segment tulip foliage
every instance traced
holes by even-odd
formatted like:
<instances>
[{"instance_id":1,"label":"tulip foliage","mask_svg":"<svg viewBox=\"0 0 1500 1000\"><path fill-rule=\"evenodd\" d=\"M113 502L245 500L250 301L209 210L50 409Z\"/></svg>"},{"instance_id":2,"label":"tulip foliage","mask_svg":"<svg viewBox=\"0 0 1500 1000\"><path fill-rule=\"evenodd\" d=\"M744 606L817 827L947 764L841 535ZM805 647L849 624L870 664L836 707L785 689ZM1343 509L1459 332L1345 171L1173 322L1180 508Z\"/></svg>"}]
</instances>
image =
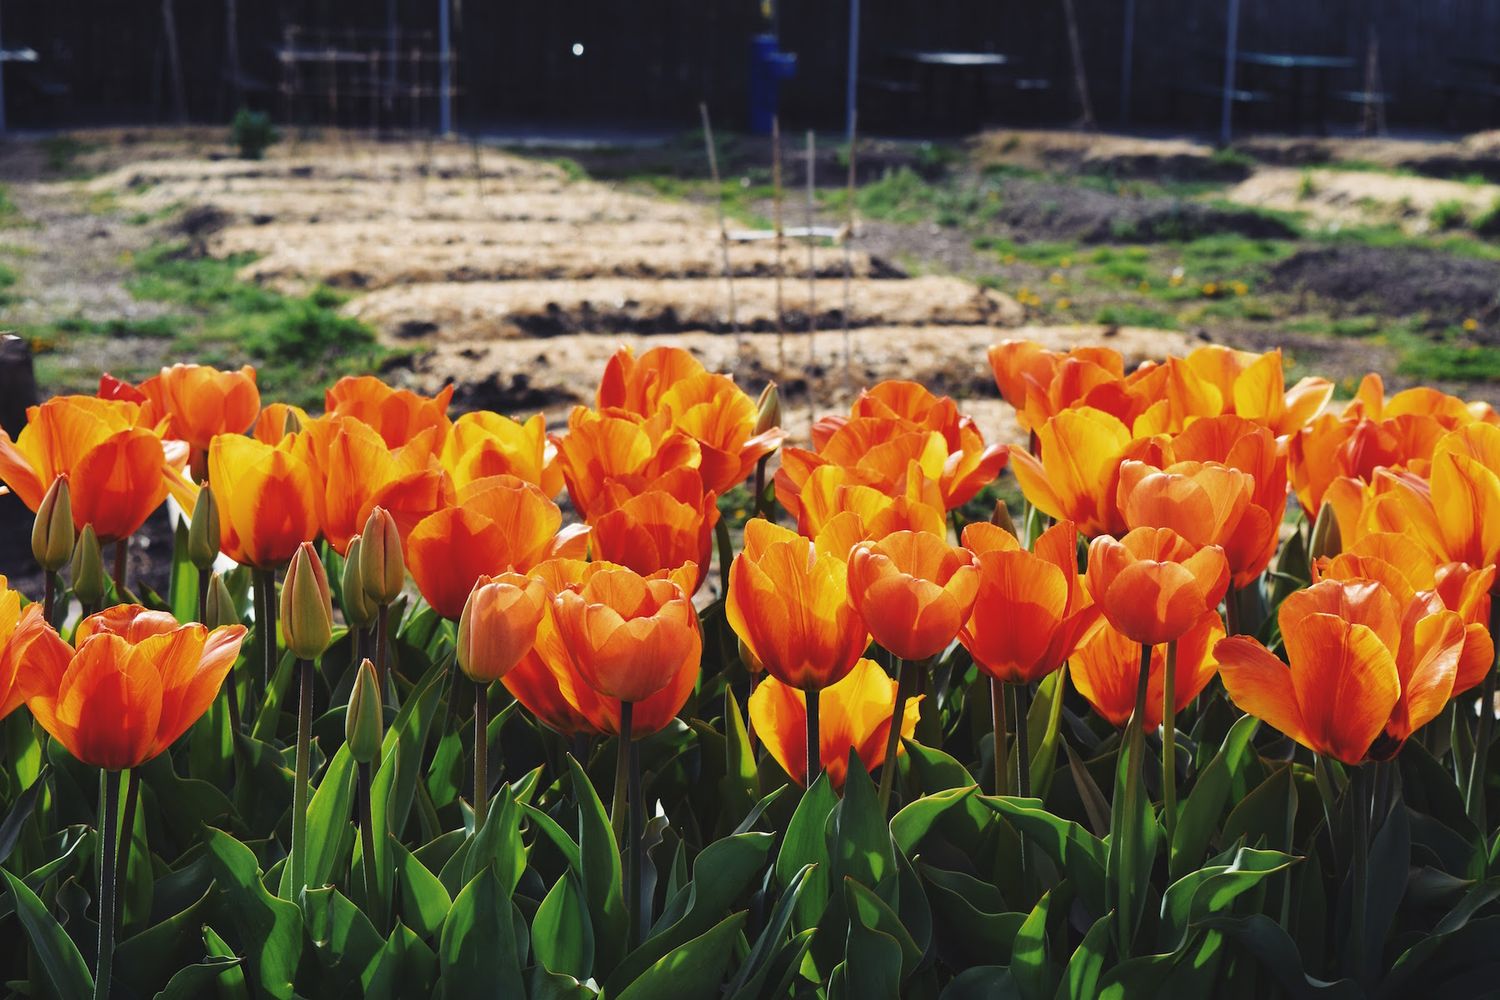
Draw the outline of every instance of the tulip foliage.
<instances>
[{"instance_id":1,"label":"tulip foliage","mask_svg":"<svg viewBox=\"0 0 1500 1000\"><path fill-rule=\"evenodd\" d=\"M254 373L179 364L137 386L106 377L97 396L49 399L14 440L0 433L0 481L35 513L31 566L0 576L0 916L0 976L21 996L786 998L1403 997L1425 989L1484 995L1500 975L1493 596L1500 553L1500 420L1490 408L1420 387L1392 394L1371 375L1345 403L1322 378L1286 385L1283 357L1213 347L1138 365L1107 348L1004 342L987 357L1018 428L982 428L951 401L909 381L873 385L793 441L774 384L758 400L678 347L615 354L593 398L550 428L542 415L450 414L451 388L429 397L367 377L339 381L319 415L260 398ZM110 559L163 507L174 531L168 586L158 594Z\"/></svg>"}]
</instances>

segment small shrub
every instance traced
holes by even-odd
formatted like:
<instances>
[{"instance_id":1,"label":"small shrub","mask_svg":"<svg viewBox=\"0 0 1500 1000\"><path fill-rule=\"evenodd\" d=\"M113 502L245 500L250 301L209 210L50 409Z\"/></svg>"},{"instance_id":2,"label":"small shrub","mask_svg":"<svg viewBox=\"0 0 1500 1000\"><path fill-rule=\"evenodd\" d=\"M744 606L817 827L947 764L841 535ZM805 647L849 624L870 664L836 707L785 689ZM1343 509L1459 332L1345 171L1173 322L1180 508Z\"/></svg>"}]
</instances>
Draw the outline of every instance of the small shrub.
<instances>
[{"instance_id":1,"label":"small shrub","mask_svg":"<svg viewBox=\"0 0 1500 1000\"><path fill-rule=\"evenodd\" d=\"M240 157L244 159L257 160L262 158L266 149L279 140L279 134L272 124L268 114L241 108L236 114L231 124L231 140L238 148Z\"/></svg>"},{"instance_id":2,"label":"small shrub","mask_svg":"<svg viewBox=\"0 0 1500 1000\"><path fill-rule=\"evenodd\" d=\"M1442 231L1463 228L1468 222L1466 205L1462 202L1457 200L1446 200L1436 203L1431 209L1429 218L1434 228Z\"/></svg>"}]
</instances>

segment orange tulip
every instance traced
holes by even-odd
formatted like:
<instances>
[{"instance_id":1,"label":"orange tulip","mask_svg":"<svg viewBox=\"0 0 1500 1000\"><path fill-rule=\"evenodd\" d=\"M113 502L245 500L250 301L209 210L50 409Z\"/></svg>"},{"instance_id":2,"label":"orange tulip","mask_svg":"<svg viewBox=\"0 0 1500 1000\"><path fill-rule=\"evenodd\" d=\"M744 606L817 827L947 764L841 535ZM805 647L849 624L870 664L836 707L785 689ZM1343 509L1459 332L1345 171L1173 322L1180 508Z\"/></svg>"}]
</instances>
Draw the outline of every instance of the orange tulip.
<instances>
[{"instance_id":1,"label":"orange tulip","mask_svg":"<svg viewBox=\"0 0 1500 1000\"><path fill-rule=\"evenodd\" d=\"M1045 350L1033 342L1012 340L990 347L988 357L997 385L1003 397L1017 412L1017 420L1025 431L1036 432L1061 410L1076 406L1086 406L1108 412L1122 420L1133 419L1132 405L1125 387L1124 361L1117 351L1100 347L1079 347L1062 354Z\"/></svg>"},{"instance_id":2,"label":"orange tulip","mask_svg":"<svg viewBox=\"0 0 1500 1000\"><path fill-rule=\"evenodd\" d=\"M869 483L893 490L901 489L914 462L926 478L937 483L944 508L951 509L968 501L984 485L993 480L1008 459L1008 449L999 445L986 447L977 428L970 422L959 421L946 428L931 428L900 417L878 416L857 416L851 419L824 423L823 428L828 435L816 452L786 448L775 480L778 499L795 517L801 517L800 496L813 472L821 466L834 465L853 470ZM944 406L934 410L941 417Z\"/></svg>"},{"instance_id":3,"label":"orange tulip","mask_svg":"<svg viewBox=\"0 0 1500 1000\"><path fill-rule=\"evenodd\" d=\"M274 445L279 443L287 434L297 432L311 420L309 414L301 407L279 402L275 402L265 405L254 423L253 436L262 443Z\"/></svg>"},{"instance_id":4,"label":"orange tulip","mask_svg":"<svg viewBox=\"0 0 1500 1000\"><path fill-rule=\"evenodd\" d=\"M1274 435L1264 426L1235 415L1223 415L1198 420L1172 439L1169 449L1178 461L1216 462L1249 475L1254 483L1248 509L1237 530L1223 542L1235 588L1247 586L1267 568L1276 551L1287 500L1287 477L1286 458Z\"/></svg>"},{"instance_id":5,"label":"orange tulip","mask_svg":"<svg viewBox=\"0 0 1500 1000\"><path fill-rule=\"evenodd\" d=\"M814 468L802 488L798 530L810 538L822 538L829 525L841 520L857 525L843 552L858 541L880 539L897 530L921 530L943 535L947 531L943 500L937 483L924 475L913 460L899 485L886 485L874 473L831 464Z\"/></svg>"},{"instance_id":6,"label":"orange tulip","mask_svg":"<svg viewBox=\"0 0 1500 1000\"><path fill-rule=\"evenodd\" d=\"M1100 535L1089 545L1087 583L1096 603L1111 624L1133 642L1155 645L1181 638L1207 612L1213 610L1224 597L1229 581L1228 564L1219 546L1197 547L1170 528L1140 527L1118 539Z\"/></svg>"},{"instance_id":7,"label":"orange tulip","mask_svg":"<svg viewBox=\"0 0 1500 1000\"><path fill-rule=\"evenodd\" d=\"M729 625L773 678L802 691L829 688L846 676L869 644L863 620L850 602L847 565L838 557L817 551L811 541L759 517L746 523L743 550L733 561L725 612Z\"/></svg>"},{"instance_id":8,"label":"orange tulip","mask_svg":"<svg viewBox=\"0 0 1500 1000\"><path fill-rule=\"evenodd\" d=\"M454 390L452 385L444 386L434 397L425 397L405 389L392 388L374 376L345 376L325 391L325 413L351 416L374 428L391 448L396 448L406 443L424 430L433 429L440 446L446 438L450 425L446 412Z\"/></svg>"},{"instance_id":9,"label":"orange tulip","mask_svg":"<svg viewBox=\"0 0 1500 1000\"><path fill-rule=\"evenodd\" d=\"M919 661L934 656L952 642L969 617L978 593L979 575L975 558L968 550L949 546L941 536L924 532L898 531L877 542L862 542L849 553L848 574L850 599L877 642L902 659Z\"/></svg>"},{"instance_id":10,"label":"orange tulip","mask_svg":"<svg viewBox=\"0 0 1500 1000\"><path fill-rule=\"evenodd\" d=\"M1265 721L1309 749L1352 765L1393 756L1408 736L1437 715L1451 698L1464 641L1464 627L1457 612L1433 609L1418 599L1404 607L1383 584L1367 580L1327 580L1285 598L1278 615L1290 667L1248 636L1223 639L1214 650L1228 694L1241 709Z\"/></svg>"},{"instance_id":11,"label":"orange tulip","mask_svg":"<svg viewBox=\"0 0 1500 1000\"><path fill-rule=\"evenodd\" d=\"M512 476L498 476L474 481L457 492L456 503L426 516L413 527L406 541L407 565L420 592L440 616L457 620L479 577L513 570L524 574L543 560L557 556L582 556L587 543L586 528L560 532L562 512L538 487Z\"/></svg>"},{"instance_id":12,"label":"orange tulip","mask_svg":"<svg viewBox=\"0 0 1500 1000\"><path fill-rule=\"evenodd\" d=\"M1215 545L1224 550L1235 587L1246 586L1263 572L1274 550L1279 526L1265 509L1253 503L1255 483L1251 475L1215 462L1178 462L1159 470L1140 462L1128 461L1121 465L1118 499L1127 527L1164 527L1171 528L1196 547Z\"/></svg>"},{"instance_id":13,"label":"orange tulip","mask_svg":"<svg viewBox=\"0 0 1500 1000\"><path fill-rule=\"evenodd\" d=\"M136 606L118 606L82 620L75 634L75 650L37 616L29 616L11 642L22 644L25 669L17 679L35 720L80 762L112 771L140 766L163 752L209 709L236 658L246 629L242 626L227 626L210 631L200 624L179 625L170 615Z\"/></svg>"},{"instance_id":14,"label":"orange tulip","mask_svg":"<svg viewBox=\"0 0 1500 1000\"><path fill-rule=\"evenodd\" d=\"M1105 622L1077 650L1070 662L1069 679L1097 713L1116 727L1125 727L1134 709L1142 655L1141 646ZM1218 669L1212 654L1216 643L1227 634L1217 613L1205 612L1177 641L1177 660L1174 680L1175 710L1180 712L1203 691ZM1167 646L1153 646L1143 718L1144 728L1154 731L1163 721L1165 673Z\"/></svg>"},{"instance_id":15,"label":"orange tulip","mask_svg":"<svg viewBox=\"0 0 1500 1000\"><path fill-rule=\"evenodd\" d=\"M705 367L687 350L676 347L655 347L638 357L630 347L624 346L617 350L606 364L596 395L596 404L599 410L618 409L643 417L649 417L660 410L663 397L675 386L706 372Z\"/></svg>"},{"instance_id":16,"label":"orange tulip","mask_svg":"<svg viewBox=\"0 0 1500 1000\"><path fill-rule=\"evenodd\" d=\"M552 601L556 626L577 675L600 695L633 704L650 698L672 682L685 660L701 661L702 639L696 611L680 587L668 579L647 579L623 567L594 573L579 588L560 591Z\"/></svg>"},{"instance_id":17,"label":"orange tulip","mask_svg":"<svg viewBox=\"0 0 1500 1000\"><path fill-rule=\"evenodd\" d=\"M977 558L980 583L973 609L958 637L980 668L998 681L1023 684L1039 680L1061 666L1097 626L1101 615L1077 572L1077 530L1071 522L1062 521L1039 536L1033 552L1023 550L1013 534L986 522L971 524L963 532L963 543Z\"/></svg>"},{"instance_id":18,"label":"orange tulip","mask_svg":"<svg viewBox=\"0 0 1500 1000\"><path fill-rule=\"evenodd\" d=\"M173 467L164 448L161 431L141 426L142 412L140 405L85 396L58 396L27 410L27 423L14 441L0 429L0 480L34 512L57 476L70 478L73 519L77 530L90 523L102 544L133 535L170 492L190 508L196 491Z\"/></svg>"},{"instance_id":19,"label":"orange tulip","mask_svg":"<svg viewBox=\"0 0 1500 1000\"><path fill-rule=\"evenodd\" d=\"M579 406L570 413L567 434L557 440L559 459L572 503L585 520L589 520L604 493L607 481L616 480L626 489L638 489L677 468L699 468L702 456L698 441L671 427L669 415L663 412L648 420L617 410L602 413Z\"/></svg>"},{"instance_id":20,"label":"orange tulip","mask_svg":"<svg viewBox=\"0 0 1500 1000\"><path fill-rule=\"evenodd\" d=\"M205 451L215 436L222 433L242 434L252 426L261 410L255 369L247 365L236 371L221 371L209 366L179 363L161 369L161 373L142 382L139 388L148 401L155 418L168 420L167 436L187 442L195 452Z\"/></svg>"},{"instance_id":21,"label":"orange tulip","mask_svg":"<svg viewBox=\"0 0 1500 1000\"><path fill-rule=\"evenodd\" d=\"M1331 398L1334 388L1330 381L1316 377L1305 377L1289 390L1285 386L1283 359L1279 349L1259 355L1216 345L1208 345L1196 349L1187 356L1184 363L1200 378L1214 386L1223 399L1222 412L1230 412L1267 427L1278 437L1296 433L1322 410Z\"/></svg>"},{"instance_id":22,"label":"orange tulip","mask_svg":"<svg viewBox=\"0 0 1500 1000\"><path fill-rule=\"evenodd\" d=\"M302 542L314 540L319 534L322 510L312 444L306 435L291 433L273 446L245 436L228 434L215 437L209 448L210 483L220 514L222 551L236 562L262 569L275 568L288 562Z\"/></svg>"},{"instance_id":23,"label":"orange tulip","mask_svg":"<svg viewBox=\"0 0 1500 1000\"><path fill-rule=\"evenodd\" d=\"M540 413L522 423L489 411L477 411L461 415L453 424L452 430L442 448L441 461L452 477L455 486L460 488L477 479L498 475L512 475L539 486L548 497L555 498L563 487L562 469L557 462L557 449L548 438L544 419Z\"/></svg>"},{"instance_id":24,"label":"orange tulip","mask_svg":"<svg viewBox=\"0 0 1500 1000\"><path fill-rule=\"evenodd\" d=\"M1365 482L1373 481L1377 469L1409 469L1419 475L1426 475L1435 448L1445 431L1443 425L1429 415L1408 413L1377 421L1363 418L1340 418L1328 413L1311 422L1289 440L1288 467L1291 482L1303 507L1314 517L1331 483L1339 477L1352 477Z\"/></svg>"},{"instance_id":25,"label":"orange tulip","mask_svg":"<svg viewBox=\"0 0 1500 1000\"><path fill-rule=\"evenodd\" d=\"M1164 456L1160 443L1152 439L1133 439L1129 430L1118 418L1087 406L1061 411L1036 432L1041 458L1016 450L1012 468L1027 499L1052 518L1072 520L1086 536L1124 533L1125 525L1116 502L1120 463L1131 458L1161 465Z\"/></svg>"},{"instance_id":26,"label":"orange tulip","mask_svg":"<svg viewBox=\"0 0 1500 1000\"><path fill-rule=\"evenodd\" d=\"M868 771L881 767L898 685L872 660L861 658L841 680L822 689L819 699L819 749L822 766L835 788L841 788L846 780L850 750L854 750ZM797 785L807 784L807 743L806 696L802 689L782 682L773 676L762 681L751 695L749 705L751 724L770 754ZM921 697L907 699L900 728L903 739L911 739L919 718ZM904 753L904 747L898 744L898 753Z\"/></svg>"},{"instance_id":27,"label":"orange tulip","mask_svg":"<svg viewBox=\"0 0 1500 1000\"><path fill-rule=\"evenodd\" d=\"M1464 644L1452 693L1459 694L1480 683L1494 661L1494 646L1488 628L1491 601L1489 593L1497 571L1494 565L1477 570L1463 563L1437 564L1434 556L1406 534L1391 532L1369 532L1337 556L1320 560L1313 566L1314 582L1326 579L1347 581L1365 579L1378 581L1405 607L1416 601L1459 613L1465 629Z\"/></svg>"},{"instance_id":28,"label":"orange tulip","mask_svg":"<svg viewBox=\"0 0 1500 1000\"><path fill-rule=\"evenodd\" d=\"M1494 411L1485 403L1466 403L1459 398L1428 387L1414 387L1400 392L1386 400L1384 394L1384 383L1379 373L1369 373L1362 380L1354 398L1343 410L1344 417L1362 417L1377 421L1409 414L1429 416L1437 420L1444 428L1452 430L1476 422L1494 422Z\"/></svg>"},{"instance_id":29,"label":"orange tulip","mask_svg":"<svg viewBox=\"0 0 1500 1000\"><path fill-rule=\"evenodd\" d=\"M24 701L23 693L16 681L21 664L19 656L12 652L11 638L17 631L23 618L19 592L9 589L7 577L0 576L0 719L5 718ZM40 603L27 606L24 617L40 619L42 612Z\"/></svg>"},{"instance_id":30,"label":"orange tulip","mask_svg":"<svg viewBox=\"0 0 1500 1000\"><path fill-rule=\"evenodd\" d=\"M423 518L453 501L454 489L434 455L435 430L428 428L393 450L374 429L353 417L330 415L307 422L304 431L312 447L314 465L322 485L322 529L330 544L341 554L345 554L353 537L359 533L375 506L384 507L392 515L403 538Z\"/></svg>"},{"instance_id":31,"label":"orange tulip","mask_svg":"<svg viewBox=\"0 0 1500 1000\"><path fill-rule=\"evenodd\" d=\"M702 583L712 558L714 529L720 517L714 493L703 493L703 483L696 469L676 469L638 491L629 489L616 481L607 482L596 504L590 532L590 545L595 556L624 566L644 575L692 564L698 569L690 594L695 593Z\"/></svg>"},{"instance_id":32,"label":"orange tulip","mask_svg":"<svg viewBox=\"0 0 1500 1000\"><path fill-rule=\"evenodd\" d=\"M500 681L543 724L562 734L619 735L622 709L618 699L603 697L577 675L556 624L556 617L550 600L538 628L534 647ZM633 706L632 733L639 738L659 731L674 719L694 690L699 676L699 659L685 654L673 677L659 692ZM576 559L553 559L538 565L532 572L553 593L580 588L592 575L620 568L605 562L585 563ZM660 579L674 578L665 573L654 575Z\"/></svg>"},{"instance_id":33,"label":"orange tulip","mask_svg":"<svg viewBox=\"0 0 1500 1000\"><path fill-rule=\"evenodd\" d=\"M513 573L504 573L494 576L480 576L460 615L457 637L457 659L460 669L475 683L487 684L506 676L533 647L538 627L548 604L547 588L541 579Z\"/></svg>"},{"instance_id":34,"label":"orange tulip","mask_svg":"<svg viewBox=\"0 0 1500 1000\"><path fill-rule=\"evenodd\" d=\"M1212 382L1202 377L1183 359L1171 357L1164 364L1138 370L1127 379L1126 387L1135 406L1131 411L1133 419L1129 421L1134 436L1139 437L1168 433L1178 433L1197 420L1222 415L1229 405L1223 392Z\"/></svg>"}]
</instances>

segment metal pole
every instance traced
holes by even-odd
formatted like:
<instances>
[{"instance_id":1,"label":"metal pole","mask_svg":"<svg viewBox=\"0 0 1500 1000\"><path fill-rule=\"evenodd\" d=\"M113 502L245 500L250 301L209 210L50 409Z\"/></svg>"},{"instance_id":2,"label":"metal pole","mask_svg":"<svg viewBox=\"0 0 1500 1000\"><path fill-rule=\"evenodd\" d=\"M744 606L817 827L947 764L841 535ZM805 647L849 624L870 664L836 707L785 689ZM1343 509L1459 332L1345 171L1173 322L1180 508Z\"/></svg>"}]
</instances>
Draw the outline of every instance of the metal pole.
<instances>
[{"instance_id":1,"label":"metal pole","mask_svg":"<svg viewBox=\"0 0 1500 1000\"><path fill-rule=\"evenodd\" d=\"M450 59L450 0L439 0L439 61L440 71L439 94L439 131L442 136L450 135L452 129L450 91L451 80Z\"/></svg>"},{"instance_id":2,"label":"metal pole","mask_svg":"<svg viewBox=\"0 0 1500 1000\"><path fill-rule=\"evenodd\" d=\"M1228 0L1228 21L1226 37L1224 84L1221 109L1221 128L1220 141L1222 145L1228 145L1231 139L1232 127L1232 95L1235 85L1235 80L1237 49L1237 34L1239 15L1239 0Z\"/></svg>"},{"instance_id":3,"label":"metal pole","mask_svg":"<svg viewBox=\"0 0 1500 1000\"><path fill-rule=\"evenodd\" d=\"M398 24L396 0L387 0L386 11L386 26L387 38L386 57L387 65L384 86L385 91L383 103L385 111L389 115L393 110L396 90L398 50Z\"/></svg>"},{"instance_id":4,"label":"metal pole","mask_svg":"<svg viewBox=\"0 0 1500 1000\"><path fill-rule=\"evenodd\" d=\"M1135 24L1135 0L1125 0L1120 105L1120 125L1128 124L1130 117L1131 97L1133 78L1133 51Z\"/></svg>"},{"instance_id":5,"label":"metal pole","mask_svg":"<svg viewBox=\"0 0 1500 1000\"><path fill-rule=\"evenodd\" d=\"M848 58L846 104L846 142L852 145L855 130L859 61L860 0L850 0L849 51Z\"/></svg>"}]
</instances>

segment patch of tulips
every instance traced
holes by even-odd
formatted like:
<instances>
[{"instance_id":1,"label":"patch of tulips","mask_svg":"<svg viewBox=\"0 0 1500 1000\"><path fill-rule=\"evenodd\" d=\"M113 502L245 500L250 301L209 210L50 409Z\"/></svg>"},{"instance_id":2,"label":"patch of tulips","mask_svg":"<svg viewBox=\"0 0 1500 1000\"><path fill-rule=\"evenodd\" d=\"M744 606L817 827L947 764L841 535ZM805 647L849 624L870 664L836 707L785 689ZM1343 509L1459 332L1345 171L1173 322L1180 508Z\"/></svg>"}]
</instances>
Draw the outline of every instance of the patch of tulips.
<instances>
[{"instance_id":1,"label":"patch of tulips","mask_svg":"<svg viewBox=\"0 0 1500 1000\"><path fill-rule=\"evenodd\" d=\"M429 398L367 377L340 380L317 415L260 398L254 373L178 364L137 386L105 377L96 396L57 397L33 409L16 440L0 435L0 481L34 512L35 595L0 584L0 850L3 977L26 996L806 997L1405 996L1420 988L1484 992L1500 972L1500 875L1494 875L1495 586L1500 553L1500 420L1490 408L1420 387L1390 395L1372 374L1346 402L1317 377L1286 386L1282 356L1211 347L1134 367L1107 347L1055 352L1012 340L987 359L1029 445L1006 448L946 399L912 382L881 382L789 441L774 384L756 398L677 347L614 354L592 400L550 431L543 417L449 412L451 389ZM126 546L163 507L174 537L164 592L127 578Z\"/></svg>"}]
</instances>

